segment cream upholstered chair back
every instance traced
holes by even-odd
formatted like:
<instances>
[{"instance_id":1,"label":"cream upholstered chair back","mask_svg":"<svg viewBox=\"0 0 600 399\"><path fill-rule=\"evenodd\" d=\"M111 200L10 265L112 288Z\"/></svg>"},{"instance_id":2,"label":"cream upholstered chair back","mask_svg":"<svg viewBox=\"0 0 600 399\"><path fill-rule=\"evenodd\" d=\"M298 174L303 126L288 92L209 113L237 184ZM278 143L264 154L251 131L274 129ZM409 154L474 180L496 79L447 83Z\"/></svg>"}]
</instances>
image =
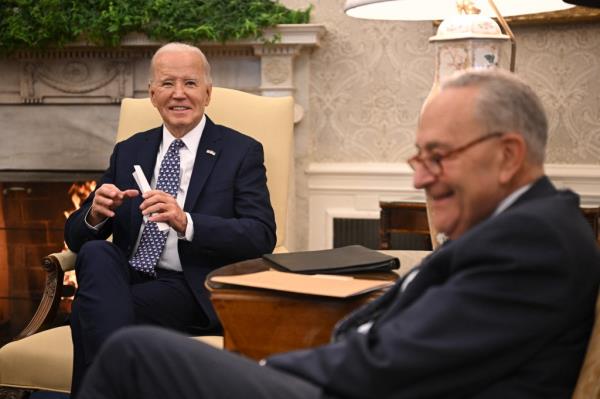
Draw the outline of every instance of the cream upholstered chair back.
<instances>
[{"instance_id":1,"label":"cream upholstered chair back","mask_svg":"<svg viewBox=\"0 0 600 399\"><path fill-rule=\"evenodd\" d=\"M271 202L274 210L277 229L277 237L276 252L285 251L284 245L286 228L289 183L293 157L293 124L294 102L292 97L269 97L259 96L232 89L213 87L211 101L205 112L216 124L221 124L241 132L258 140L263 146L265 154L265 163ZM138 132L147 130L162 124L161 117L148 98L142 99L129 99L122 100L117 138L117 142L125 139Z\"/></svg>"},{"instance_id":2,"label":"cream upholstered chair back","mask_svg":"<svg viewBox=\"0 0 600 399\"><path fill-rule=\"evenodd\" d=\"M20 339L0 348L0 397L18 397L26 390L36 390L70 392L72 363L72 346L69 326L62 326L38 332L44 321L51 319L50 310L58 305L63 271L74 269L76 255L70 251L48 255L46 288L40 305L30 324L20 335ZM213 88L211 103L206 112L215 123L223 124L253 137L263 144L269 189L277 225L277 251L285 250L282 245L285 238L289 173L292 164L293 116L293 101L292 97L278 98L262 97L230 89ZM159 126L163 121L148 99L123 99L117 137L118 142L135 133ZM222 337L196 337L201 340L218 347L222 347Z\"/></svg>"}]
</instances>

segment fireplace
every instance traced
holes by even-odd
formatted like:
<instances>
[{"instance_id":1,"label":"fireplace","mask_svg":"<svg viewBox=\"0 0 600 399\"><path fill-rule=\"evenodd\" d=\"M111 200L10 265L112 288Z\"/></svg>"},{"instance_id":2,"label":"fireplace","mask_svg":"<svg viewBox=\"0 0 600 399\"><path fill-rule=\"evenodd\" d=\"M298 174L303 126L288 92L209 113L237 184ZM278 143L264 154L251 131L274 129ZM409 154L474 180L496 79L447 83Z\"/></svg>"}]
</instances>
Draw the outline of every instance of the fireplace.
<instances>
[{"instance_id":1,"label":"fireplace","mask_svg":"<svg viewBox=\"0 0 600 399\"><path fill-rule=\"evenodd\" d=\"M64 250L64 234L65 212L71 212L75 207L72 197L74 180L79 185L84 185L86 180L99 178L101 173L95 172L60 176L48 173L33 173L29 172L10 172L11 180L4 179L0 180L0 346L9 341L23 329L35 312L44 291L45 273L41 266L43 256ZM59 312L56 323L64 322L66 317L65 312ZM63 307L69 308L68 300Z\"/></svg>"}]
</instances>

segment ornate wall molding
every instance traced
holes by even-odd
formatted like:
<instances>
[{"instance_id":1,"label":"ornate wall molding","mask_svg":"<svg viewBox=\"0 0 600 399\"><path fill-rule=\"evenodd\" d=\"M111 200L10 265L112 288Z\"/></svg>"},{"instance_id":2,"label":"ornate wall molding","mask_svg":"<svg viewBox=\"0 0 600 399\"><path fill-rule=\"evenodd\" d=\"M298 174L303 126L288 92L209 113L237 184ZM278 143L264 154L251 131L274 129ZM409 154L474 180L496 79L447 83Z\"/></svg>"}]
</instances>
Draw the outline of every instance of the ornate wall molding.
<instances>
[{"instance_id":1,"label":"ornate wall molding","mask_svg":"<svg viewBox=\"0 0 600 399\"><path fill-rule=\"evenodd\" d=\"M308 182L308 250L333 248L333 218L379 219L379 201L411 201L420 202L424 201L424 193L412 187L412 171L406 164L392 163L311 163L306 171ZM600 165L588 165L546 164L545 169L547 174L558 188L569 188L578 193L584 206L600 206Z\"/></svg>"},{"instance_id":2,"label":"ornate wall molding","mask_svg":"<svg viewBox=\"0 0 600 399\"><path fill-rule=\"evenodd\" d=\"M149 40L144 35L127 35L120 48L110 49L87 46L85 42L72 43L64 48L45 51L19 51L8 57L0 58L0 128L4 144L0 149L0 170L54 170L95 171L104 169L112 148L118 120L118 105L123 97L147 97L148 72L151 56L161 43ZM199 44L212 64L214 85L233 88L270 96L296 95L300 115L308 97L307 58L312 50L319 46L324 30L323 25L282 25L267 31L265 40L242 40L225 44L209 42ZM268 42L277 34L280 40L275 43Z\"/></svg>"},{"instance_id":3,"label":"ornate wall molding","mask_svg":"<svg viewBox=\"0 0 600 399\"><path fill-rule=\"evenodd\" d=\"M39 51L17 51L8 58L0 59L0 68L4 73L0 75L0 104L104 104L119 103L123 97L144 96L146 92L148 65L153 52L162 44L139 34L130 34L124 38L119 48L111 49L90 46L83 42L72 43L64 48ZM202 42L197 45L203 49L210 60L217 59L217 65L241 59L256 63L261 72L254 86L234 87L245 90L271 96L294 95L296 89L294 79L294 59L305 50L310 51L319 45L325 30L322 25L308 24L278 25L265 31L264 40L243 40L227 43Z\"/></svg>"},{"instance_id":4,"label":"ornate wall molding","mask_svg":"<svg viewBox=\"0 0 600 399\"><path fill-rule=\"evenodd\" d=\"M38 104L45 103L49 104L70 102L77 103L100 102L118 103L123 97L133 97L133 85L131 63L116 58L110 59L78 58L74 59L35 61L25 61L21 63L20 98L21 102L28 104L34 103Z\"/></svg>"}]
</instances>

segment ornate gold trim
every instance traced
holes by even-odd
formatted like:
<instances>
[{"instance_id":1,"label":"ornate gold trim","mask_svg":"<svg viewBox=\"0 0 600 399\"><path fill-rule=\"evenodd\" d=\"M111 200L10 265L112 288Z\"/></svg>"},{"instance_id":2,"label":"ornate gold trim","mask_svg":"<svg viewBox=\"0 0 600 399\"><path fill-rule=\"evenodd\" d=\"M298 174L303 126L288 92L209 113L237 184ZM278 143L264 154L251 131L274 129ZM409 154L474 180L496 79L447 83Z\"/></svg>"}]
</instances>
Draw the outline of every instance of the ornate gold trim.
<instances>
[{"instance_id":1,"label":"ornate gold trim","mask_svg":"<svg viewBox=\"0 0 600 399\"><path fill-rule=\"evenodd\" d=\"M579 6L577 6L572 8L564 10L552 12L533 14L510 17L506 18L507 22L512 25L542 24L557 23L573 23L578 22L582 23L587 22L600 22L600 9L594 8L590 8Z\"/></svg>"},{"instance_id":2,"label":"ornate gold trim","mask_svg":"<svg viewBox=\"0 0 600 399\"><path fill-rule=\"evenodd\" d=\"M505 18L508 23L513 26L535 25L544 24L559 24L582 23L587 23L600 22L600 8L593 8L578 6L572 8L560 11L540 13L509 17ZM437 20L432 23L437 27L443 21Z\"/></svg>"}]
</instances>

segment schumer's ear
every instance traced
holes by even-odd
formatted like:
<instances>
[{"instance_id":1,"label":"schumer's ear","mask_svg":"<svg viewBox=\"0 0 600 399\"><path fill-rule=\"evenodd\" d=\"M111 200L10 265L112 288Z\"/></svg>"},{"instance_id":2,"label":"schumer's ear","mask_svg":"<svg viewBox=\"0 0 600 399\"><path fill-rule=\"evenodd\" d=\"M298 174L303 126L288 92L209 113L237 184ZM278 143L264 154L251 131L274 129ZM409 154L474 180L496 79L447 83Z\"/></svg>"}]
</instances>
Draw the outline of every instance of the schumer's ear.
<instances>
[{"instance_id":1,"label":"schumer's ear","mask_svg":"<svg viewBox=\"0 0 600 399\"><path fill-rule=\"evenodd\" d=\"M527 145L522 135L514 132L507 132L500 138L502 147L501 160L501 169L499 177L501 183L505 184L512 180L519 170L523 167L526 162L527 154Z\"/></svg>"}]
</instances>

